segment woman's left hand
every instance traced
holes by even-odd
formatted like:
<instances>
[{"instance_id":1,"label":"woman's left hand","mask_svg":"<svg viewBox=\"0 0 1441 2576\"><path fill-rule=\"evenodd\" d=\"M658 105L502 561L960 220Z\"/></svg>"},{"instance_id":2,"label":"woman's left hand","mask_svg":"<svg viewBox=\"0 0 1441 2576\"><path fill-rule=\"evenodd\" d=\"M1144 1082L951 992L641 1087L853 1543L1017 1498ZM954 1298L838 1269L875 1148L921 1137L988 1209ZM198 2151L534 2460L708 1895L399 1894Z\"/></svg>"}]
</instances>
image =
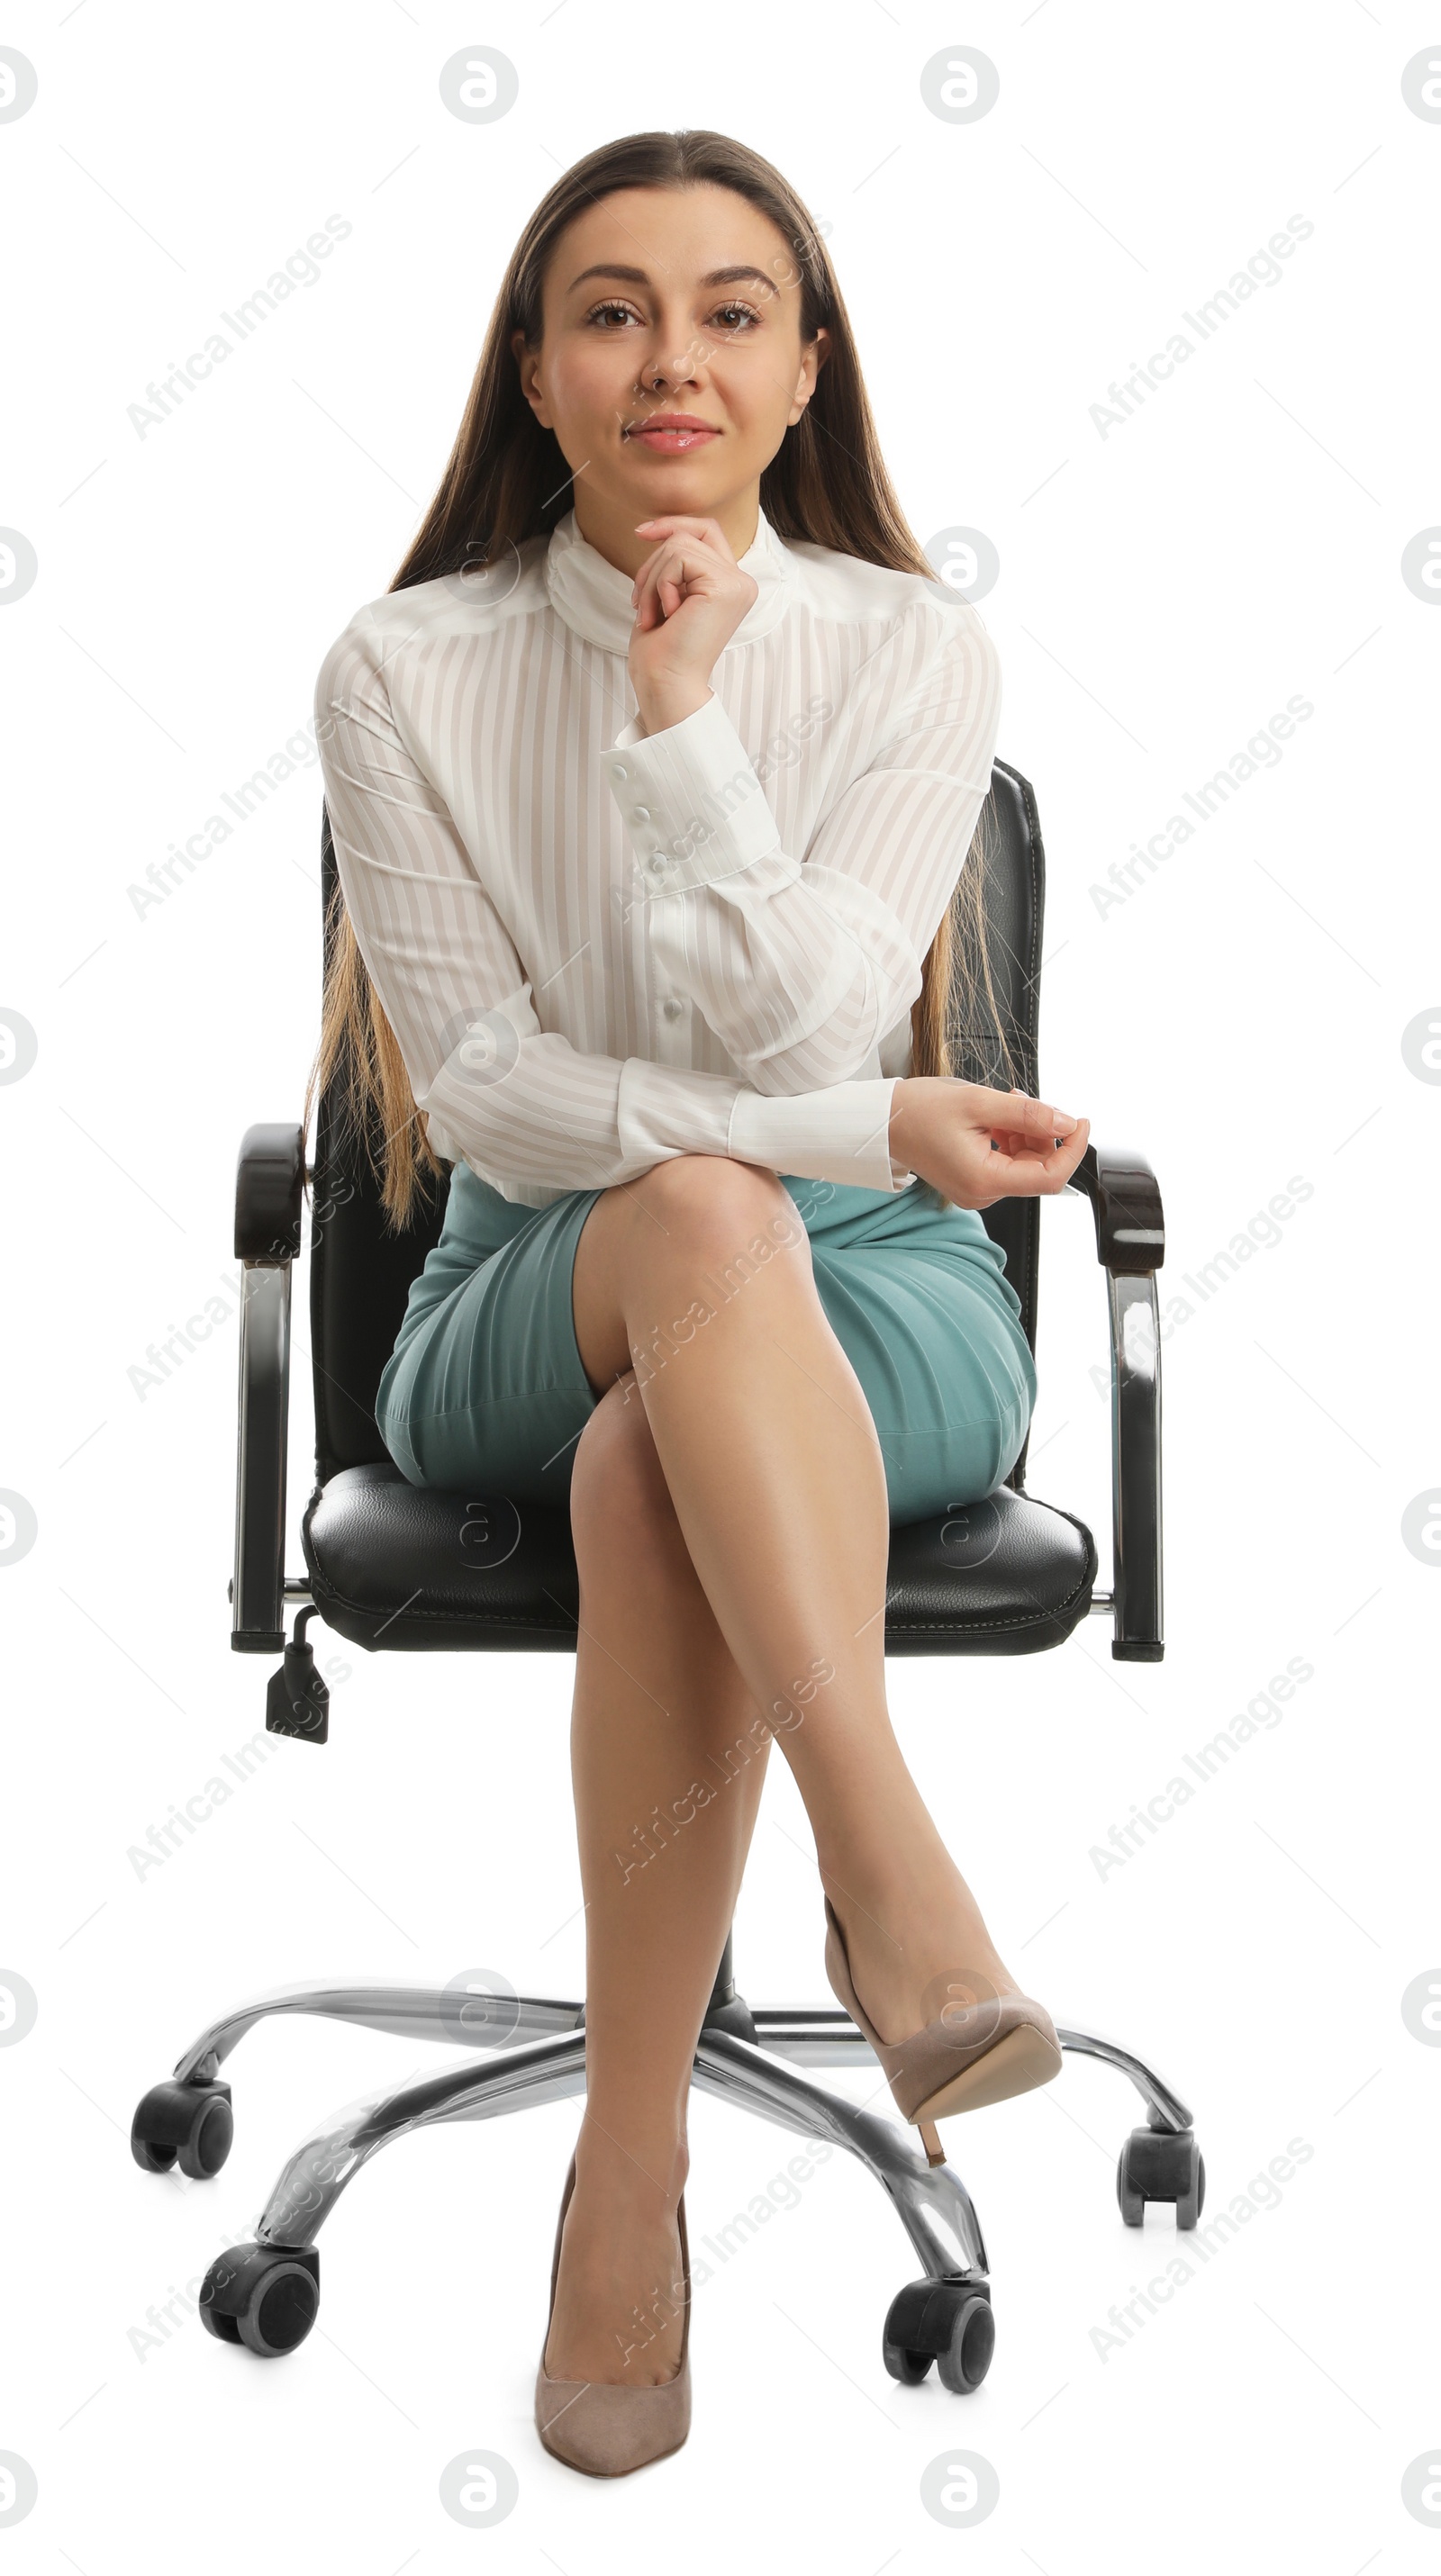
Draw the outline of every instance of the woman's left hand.
<instances>
[{"instance_id":1,"label":"woman's left hand","mask_svg":"<svg viewBox=\"0 0 1441 2576\"><path fill-rule=\"evenodd\" d=\"M636 623L629 646L628 670L646 732L664 729L696 711L708 699L713 665L760 592L756 580L739 568L718 522L714 518L664 515L639 523L637 534L659 536L634 580Z\"/></svg>"}]
</instances>

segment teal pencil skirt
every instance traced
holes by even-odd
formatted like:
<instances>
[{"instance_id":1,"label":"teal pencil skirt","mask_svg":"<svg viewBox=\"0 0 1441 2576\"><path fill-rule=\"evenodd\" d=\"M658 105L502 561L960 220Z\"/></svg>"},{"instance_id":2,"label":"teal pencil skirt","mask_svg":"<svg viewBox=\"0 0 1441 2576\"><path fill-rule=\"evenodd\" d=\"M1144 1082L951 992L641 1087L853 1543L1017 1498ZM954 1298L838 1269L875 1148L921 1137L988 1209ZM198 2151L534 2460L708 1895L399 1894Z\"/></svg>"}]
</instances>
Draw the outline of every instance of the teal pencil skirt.
<instances>
[{"instance_id":1,"label":"teal pencil skirt","mask_svg":"<svg viewBox=\"0 0 1441 2576\"><path fill-rule=\"evenodd\" d=\"M892 1525L933 1517L996 1490L1020 1453L1036 1398L1036 1378L1015 1292L978 1213L942 1204L922 1182L894 1194L781 1175L810 1239L814 1276L824 1310L860 1381L881 1443ZM574 1191L538 1210L510 1203L459 1161L453 1168L442 1234L412 1286L399 1335L380 1382L375 1414L386 1448L411 1484L508 1496L515 1503L566 1505L576 1441L598 1400L581 1363L574 1328L571 1275L579 1233L599 1191ZM686 1318L637 1369L643 1384L684 1346ZM733 1269L707 1287L710 1312L745 1283Z\"/></svg>"}]
</instances>

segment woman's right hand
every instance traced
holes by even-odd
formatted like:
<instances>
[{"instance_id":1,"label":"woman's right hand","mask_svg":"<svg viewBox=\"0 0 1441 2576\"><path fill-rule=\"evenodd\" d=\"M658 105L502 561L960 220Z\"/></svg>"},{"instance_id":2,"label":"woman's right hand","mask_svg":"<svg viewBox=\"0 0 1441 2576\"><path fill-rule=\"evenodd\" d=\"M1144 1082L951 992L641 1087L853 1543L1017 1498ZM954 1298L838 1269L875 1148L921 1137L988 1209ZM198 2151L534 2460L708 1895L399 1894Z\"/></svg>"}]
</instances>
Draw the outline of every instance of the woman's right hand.
<instances>
[{"instance_id":1,"label":"woman's right hand","mask_svg":"<svg viewBox=\"0 0 1441 2576\"><path fill-rule=\"evenodd\" d=\"M893 1160L935 1187L950 1203L980 1211L1002 1198L1054 1194L1064 1187L1076 1169L1089 1141L1089 1123L1015 1090L1006 1093L950 1077L915 1076L896 1082L888 1137Z\"/></svg>"}]
</instances>

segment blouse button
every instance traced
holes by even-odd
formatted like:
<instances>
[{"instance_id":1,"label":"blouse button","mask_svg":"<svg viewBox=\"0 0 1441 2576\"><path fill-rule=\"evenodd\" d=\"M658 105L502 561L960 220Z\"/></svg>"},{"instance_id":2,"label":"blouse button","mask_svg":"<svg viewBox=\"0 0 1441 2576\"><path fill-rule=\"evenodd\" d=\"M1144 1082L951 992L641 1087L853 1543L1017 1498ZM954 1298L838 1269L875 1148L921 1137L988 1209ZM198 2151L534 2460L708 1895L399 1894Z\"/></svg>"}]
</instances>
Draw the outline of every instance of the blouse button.
<instances>
[{"instance_id":1,"label":"blouse button","mask_svg":"<svg viewBox=\"0 0 1441 2576\"><path fill-rule=\"evenodd\" d=\"M651 874L658 877L665 874L667 862L658 855L651 858L648 864Z\"/></svg>"},{"instance_id":2,"label":"blouse button","mask_svg":"<svg viewBox=\"0 0 1441 2576\"><path fill-rule=\"evenodd\" d=\"M649 822L651 818L649 809L642 805L635 808L632 819L638 822Z\"/></svg>"},{"instance_id":3,"label":"blouse button","mask_svg":"<svg viewBox=\"0 0 1441 2576\"><path fill-rule=\"evenodd\" d=\"M625 766L615 762L612 773L615 778L622 781L627 779L629 773Z\"/></svg>"},{"instance_id":4,"label":"blouse button","mask_svg":"<svg viewBox=\"0 0 1441 2576\"><path fill-rule=\"evenodd\" d=\"M673 1020L680 1016L683 1007L680 1001L674 998L669 998L662 1005L664 1014L668 1019Z\"/></svg>"}]
</instances>

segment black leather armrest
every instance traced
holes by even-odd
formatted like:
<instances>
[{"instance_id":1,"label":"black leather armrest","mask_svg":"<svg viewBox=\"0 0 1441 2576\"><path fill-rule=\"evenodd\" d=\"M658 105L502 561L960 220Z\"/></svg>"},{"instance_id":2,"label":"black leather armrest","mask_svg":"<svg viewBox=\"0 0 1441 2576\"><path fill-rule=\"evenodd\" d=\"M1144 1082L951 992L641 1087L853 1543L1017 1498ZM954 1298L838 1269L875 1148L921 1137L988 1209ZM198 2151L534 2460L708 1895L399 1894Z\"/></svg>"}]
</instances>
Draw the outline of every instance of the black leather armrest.
<instances>
[{"instance_id":1,"label":"black leather armrest","mask_svg":"<svg viewBox=\"0 0 1441 2576\"><path fill-rule=\"evenodd\" d=\"M234 1248L236 1259L271 1263L292 1261L299 1256L305 1163L305 1135L303 1127L293 1123L253 1125L245 1132L240 1149L237 1172Z\"/></svg>"},{"instance_id":2,"label":"black leather armrest","mask_svg":"<svg viewBox=\"0 0 1441 2576\"><path fill-rule=\"evenodd\" d=\"M1088 1146L1068 1186L1090 1198L1095 1223L1098 1261L1114 1277L1150 1276L1163 1265L1165 1253L1164 1219L1158 1181L1146 1156L1135 1149Z\"/></svg>"},{"instance_id":3,"label":"black leather armrest","mask_svg":"<svg viewBox=\"0 0 1441 2576\"><path fill-rule=\"evenodd\" d=\"M238 1161L234 1251L245 1266L240 1321L238 1441L234 1571L232 1581L232 1647L239 1652L273 1652L283 1646L290 1317L293 1264L299 1255L304 1178L305 1130L295 1123L254 1125L244 1134Z\"/></svg>"}]
</instances>

